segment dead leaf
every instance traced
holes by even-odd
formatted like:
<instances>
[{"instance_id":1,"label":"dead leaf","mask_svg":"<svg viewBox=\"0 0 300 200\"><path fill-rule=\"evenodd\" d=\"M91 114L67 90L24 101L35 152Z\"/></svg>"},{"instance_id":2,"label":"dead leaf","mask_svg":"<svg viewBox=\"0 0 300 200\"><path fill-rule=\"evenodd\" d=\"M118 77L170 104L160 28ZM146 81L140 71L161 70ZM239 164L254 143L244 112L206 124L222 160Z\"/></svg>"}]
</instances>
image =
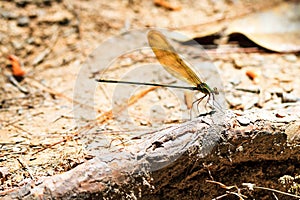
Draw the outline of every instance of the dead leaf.
<instances>
[{"instance_id":1,"label":"dead leaf","mask_svg":"<svg viewBox=\"0 0 300 200\"><path fill-rule=\"evenodd\" d=\"M284 2L265 10L256 12L243 16L237 16L229 19L225 17L214 21L197 25L190 27L183 27L177 31L185 35L190 39L184 38L173 38L175 39L184 42L194 38L201 38L215 35L228 36L238 33L244 35L258 45L270 50L280 52L296 52L300 51L300 4L296 2Z\"/></svg>"},{"instance_id":2,"label":"dead leaf","mask_svg":"<svg viewBox=\"0 0 300 200\"><path fill-rule=\"evenodd\" d=\"M252 80L253 80L254 83L258 83L259 81L259 74L255 71L251 70L247 70L246 73L247 76Z\"/></svg>"},{"instance_id":3,"label":"dead leaf","mask_svg":"<svg viewBox=\"0 0 300 200\"><path fill-rule=\"evenodd\" d=\"M179 6L173 5L170 3L164 0L154 0L154 4L157 6L163 7L167 9L172 11L176 11L181 10L181 7Z\"/></svg>"},{"instance_id":4,"label":"dead leaf","mask_svg":"<svg viewBox=\"0 0 300 200\"><path fill-rule=\"evenodd\" d=\"M240 33L246 36L251 40L257 44L265 48L273 51L282 52L295 52L300 50L300 4L296 2L284 2L273 8L262 12L254 13L245 17L238 19L234 21L230 24L225 32L228 36L233 33Z\"/></svg>"},{"instance_id":5,"label":"dead leaf","mask_svg":"<svg viewBox=\"0 0 300 200\"><path fill-rule=\"evenodd\" d=\"M9 55L8 57L11 62L12 68L12 72L13 76L18 77L23 77L25 75L25 71L22 69L21 64L18 57L14 55Z\"/></svg>"}]
</instances>

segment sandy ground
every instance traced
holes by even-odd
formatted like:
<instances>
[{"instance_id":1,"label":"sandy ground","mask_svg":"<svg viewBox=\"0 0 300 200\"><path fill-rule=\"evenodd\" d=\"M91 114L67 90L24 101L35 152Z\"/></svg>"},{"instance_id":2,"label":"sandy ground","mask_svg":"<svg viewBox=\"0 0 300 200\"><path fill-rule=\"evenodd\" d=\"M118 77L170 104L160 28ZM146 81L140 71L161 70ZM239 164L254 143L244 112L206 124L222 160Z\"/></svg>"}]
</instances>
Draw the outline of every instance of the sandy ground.
<instances>
[{"instance_id":1,"label":"sandy ground","mask_svg":"<svg viewBox=\"0 0 300 200\"><path fill-rule=\"evenodd\" d=\"M0 101L1 122L0 137L0 169L1 191L22 185L31 179L37 179L42 176L49 176L70 170L91 157L84 144L83 134L96 132L104 135L105 141L101 146L106 149L113 144L118 147L125 142L130 145L129 139L143 132L156 130L188 119L188 106L178 102L176 94L174 100L167 100L175 94L164 89L154 89L150 92L148 87L139 88L133 87L129 92L140 95L140 100L128 109L130 122L125 120L121 111L116 109L126 105L126 94L114 98L114 86L106 85L81 88L80 83L85 86L84 80L91 81L102 76L116 79L140 65L156 61L150 51L136 51L122 57L103 73L101 57L115 51L123 45L130 45L129 41L107 47L102 44L109 39L127 31L150 27L169 28L173 29L208 23L228 17L234 18L264 5L237 1L204 1L200 4L195 1L172 1L171 5L175 7L173 11L164 7L157 6L151 1L78 1L25 1L1 1L0 36L1 45L0 50ZM219 75L213 81L223 85L222 93L226 98L226 103L221 105L238 113L250 109L265 109L274 110L274 115L280 116L280 109L291 106L291 110L300 107L293 103L282 104L282 94L288 93L300 98L299 80L295 76L300 73L299 55L293 53L284 54L261 51L249 53L233 52L217 53L213 49L206 51ZM24 80L18 84L28 92L23 92L7 79L11 74L10 61L6 58L11 54L17 55L26 73ZM174 82L173 77L162 75L157 80L151 79L147 81L161 81L167 83ZM92 60L97 69L86 69L90 54L100 60ZM246 71L257 72L259 79L251 80ZM86 95L94 100L91 104L87 103ZM111 105L111 99L121 101ZM75 112L79 110L85 112L83 116ZM85 75L85 80L78 79L79 75ZM181 92L182 102L184 102L185 93ZM111 118L111 108L116 118ZM263 92L259 94L254 92L258 89ZM148 94L141 98L143 92ZM163 73L159 71L153 75ZM135 74L128 77L134 78ZM118 91L123 91L122 86Z\"/></svg>"}]
</instances>

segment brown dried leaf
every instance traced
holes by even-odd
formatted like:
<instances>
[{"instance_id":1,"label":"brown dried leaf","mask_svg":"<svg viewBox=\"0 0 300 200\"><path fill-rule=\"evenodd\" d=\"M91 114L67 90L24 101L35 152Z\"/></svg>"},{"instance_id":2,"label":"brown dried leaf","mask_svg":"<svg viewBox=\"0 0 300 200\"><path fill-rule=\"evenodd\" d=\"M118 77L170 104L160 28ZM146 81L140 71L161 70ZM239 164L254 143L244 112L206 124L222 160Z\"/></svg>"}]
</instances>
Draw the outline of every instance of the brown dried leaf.
<instances>
[{"instance_id":1,"label":"brown dried leaf","mask_svg":"<svg viewBox=\"0 0 300 200\"><path fill-rule=\"evenodd\" d=\"M258 12L255 12L245 16L236 16L235 18L227 19L225 18L204 24L200 24L192 27L184 27L179 30L182 34L186 35L190 38L201 38L213 35L221 35L228 36L232 34L239 33L244 35L257 44L269 50L280 52L295 52L300 51L300 4L296 2L283 2L269 9ZM187 39L181 38L173 38L180 41L187 41Z\"/></svg>"},{"instance_id":2,"label":"brown dried leaf","mask_svg":"<svg viewBox=\"0 0 300 200\"><path fill-rule=\"evenodd\" d=\"M252 14L242 18L236 20L231 23L226 31L227 35L234 33L239 33L243 34L256 43L261 46L270 50L281 52L292 52L299 51L300 49L300 4L295 2L285 2L287 3L282 3L278 6L268 10L261 12Z\"/></svg>"}]
</instances>

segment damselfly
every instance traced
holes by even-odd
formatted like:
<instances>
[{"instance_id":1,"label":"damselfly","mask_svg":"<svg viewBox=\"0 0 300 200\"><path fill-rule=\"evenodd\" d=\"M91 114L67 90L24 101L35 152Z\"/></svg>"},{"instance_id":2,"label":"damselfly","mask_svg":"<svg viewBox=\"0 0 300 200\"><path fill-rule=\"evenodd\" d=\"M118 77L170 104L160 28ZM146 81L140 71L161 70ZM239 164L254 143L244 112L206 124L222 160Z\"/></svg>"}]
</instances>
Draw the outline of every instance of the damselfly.
<instances>
[{"instance_id":1,"label":"damselfly","mask_svg":"<svg viewBox=\"0 0 300 200\"><path fill-rule=\"evenodd\" d=\"M148 33L148 42L159 62L164 68L167 71L172 75L177 78L184 81L193 86L191 87L171 85L152 83L135 82L115 80L100 79L96 79L97 82L129 84L138 85L158 86L162 87L177 88L198 91L204 94L204 96L200 98L193 102L192 106L197 102L197 110L199 105L199 104L204 98L208 96L207 104L213 99L213 105L215 100L215 94L219 94L217 88L212 89L204 82L200 78L191 66L186 62L179 56L163 34L161 32L154 30L150 30Z\"/></svg>"}]
</instances>

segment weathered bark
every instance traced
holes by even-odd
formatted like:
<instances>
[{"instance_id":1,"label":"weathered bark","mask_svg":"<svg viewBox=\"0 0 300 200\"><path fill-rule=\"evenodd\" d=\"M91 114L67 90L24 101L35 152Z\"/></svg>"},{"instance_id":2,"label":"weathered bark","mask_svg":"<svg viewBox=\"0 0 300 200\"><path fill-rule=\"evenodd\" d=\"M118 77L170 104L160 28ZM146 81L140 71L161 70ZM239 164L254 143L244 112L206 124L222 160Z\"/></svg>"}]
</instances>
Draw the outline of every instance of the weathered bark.
<instances>
[{"instance_id":1,"label":"weathered bark","mask_svg":"<svg viewBox=\"0 0 300 200\"><path fill-rule=\"evenodd\" d=\"M223 188L218 184L206 181L213 180L228 186L237 186L242 189L242 183L253 183L259 186L277 189L283 191L287 189L277 180L284 175L295 175L300 174L300 158L298 142L299 122L291 117L277 118L273 113L265 112L244 114L243 118L228 114L224 123L217 123L208 116L204 116L189 122L144 136L131 152L127 151L120 152L92 159L63 174L43 178L37 182L33 182L7 194L4 198L36 199L40 198L45 199L211 199L226 194L226 191L237 192L235 188ZM254 191L242 190L240 193L252 198L261 199L273 197L272 191L254 189ZM280 199L292 199L285 195L275 194ZM230 194L225 199L238 199L236 195Z\"/></svg>"}]
</instances>

